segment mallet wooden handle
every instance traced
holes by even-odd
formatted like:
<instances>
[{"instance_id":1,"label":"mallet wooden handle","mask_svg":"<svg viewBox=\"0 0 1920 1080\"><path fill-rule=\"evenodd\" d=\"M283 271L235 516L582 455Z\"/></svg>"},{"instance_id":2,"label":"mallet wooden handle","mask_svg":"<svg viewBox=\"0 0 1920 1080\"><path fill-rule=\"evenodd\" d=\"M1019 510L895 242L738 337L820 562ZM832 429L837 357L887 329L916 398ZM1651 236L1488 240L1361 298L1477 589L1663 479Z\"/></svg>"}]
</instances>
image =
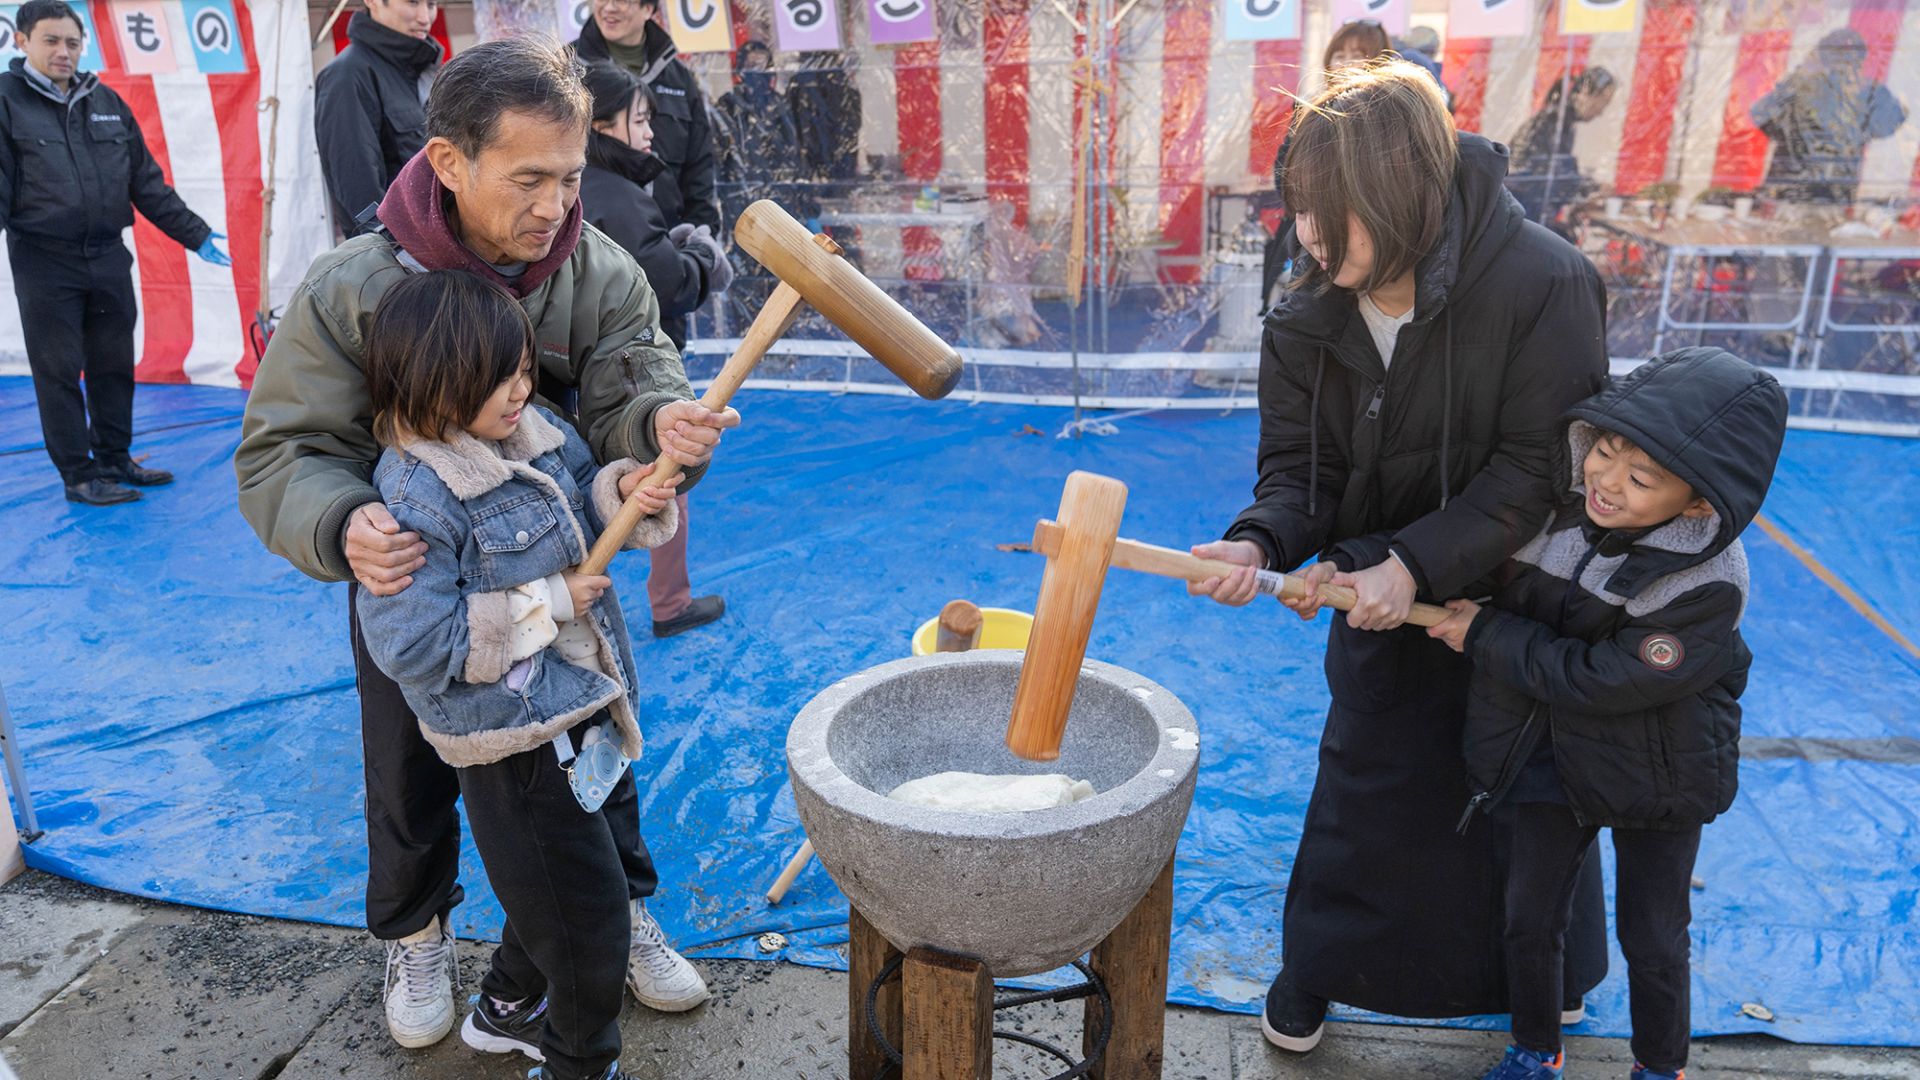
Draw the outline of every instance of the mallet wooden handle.
<instances>
[{"instance_id":1,"label":"mallet wooden handle","mask_svg":"<svg viewBox=\"0 0 1920 1080\"><path fill-rule=\"evenodd\" d=\"M1241 568L1238 564L1195 556L1189 553L1121 538L1115 541L1110 566L1195 582L1225 575ZM1295 599L1307 597L1308 587L1303 578L1275 571L1256 570L1256 583L1261 592L1278 597ZM1063 529L1057 523L1043 519L1036 524L1032 546L1035 551L1052 557L1059 551ZM1322 603L1343 611L1349 610L1358 602L1354 590L1325 583L1320 588ZM1451 614L1446 608L1415 602L1407 620L1414 625L1433 626L1445 620Z\"/></svg>"},{"instance_id":2,"label":"mallet wooden handle","mask_svg":"<svg viewBox=\"0 0 1920 1080\"><path fill-rule=\"evenodd\" d=\"M723 410L766 352L788 329L798 314L803 297L792 285L782 282L773 292L752 323L740 344L700 400L701 405L714 413ZM647 513L637 499L630 496L600 535L578 572L587 575L603 574L634 528ZM683 468L677 461L661 456L653 473L641 481L642 486L658 486L679 475Z\"/></svg>"}]
</instances>

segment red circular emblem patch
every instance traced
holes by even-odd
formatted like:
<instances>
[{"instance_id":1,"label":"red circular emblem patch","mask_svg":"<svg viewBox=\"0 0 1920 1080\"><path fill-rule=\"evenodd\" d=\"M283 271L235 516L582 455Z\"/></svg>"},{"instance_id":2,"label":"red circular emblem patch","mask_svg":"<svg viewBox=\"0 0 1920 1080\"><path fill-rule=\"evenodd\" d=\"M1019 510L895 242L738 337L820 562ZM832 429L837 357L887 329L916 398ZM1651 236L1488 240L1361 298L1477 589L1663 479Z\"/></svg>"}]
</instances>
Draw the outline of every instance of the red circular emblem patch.
<instances>
[{"instance_id":1,"label":"red circular emblem patch","mask_svg":"<svg viewBox=\"0 0 1920 1080\"><path fill-rule=\"evenodd\" d=\"M1665 635L1651 635L1644 640L1640 647L1640 659L1655 670L1666 671L1676 667L1684 660L1684 648L1676 638Z\"/></svg>"}]
</instances>

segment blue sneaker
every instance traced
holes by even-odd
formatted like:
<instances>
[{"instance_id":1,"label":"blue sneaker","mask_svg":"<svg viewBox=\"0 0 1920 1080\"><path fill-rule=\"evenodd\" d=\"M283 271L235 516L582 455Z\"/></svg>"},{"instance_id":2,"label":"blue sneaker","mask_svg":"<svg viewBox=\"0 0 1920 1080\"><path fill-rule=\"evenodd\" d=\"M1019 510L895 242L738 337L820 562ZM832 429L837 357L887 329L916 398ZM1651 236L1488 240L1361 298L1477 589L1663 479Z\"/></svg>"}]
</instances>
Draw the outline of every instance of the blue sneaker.
<instances>
[{"instance_id":1,"label":"blue sneaker","mask_svg":"<svg viewBox=\"0 0 1920 1080\"><path fill-rule=\"evenodd\" d=\"M1630 1080L1685 1080L1685 1073L1683 1068L1672 1072L1662 1072L1651 1070L1637 1061L1630 1072Z\"/></svg>"},{"instance_id":2,"label":"blue sneaker","mask_svg":"<svg viewBox=\"0 0 1920 1080\"><path fill-rule=\"evenodd\" d=\"M1517 1046L1509 1046L1502 1061L1483 1075L1482 1080L1558 1080L1562 1075L1564 1064L1564 1049L1549 1059Z\"/></svg>"}]
</instances>

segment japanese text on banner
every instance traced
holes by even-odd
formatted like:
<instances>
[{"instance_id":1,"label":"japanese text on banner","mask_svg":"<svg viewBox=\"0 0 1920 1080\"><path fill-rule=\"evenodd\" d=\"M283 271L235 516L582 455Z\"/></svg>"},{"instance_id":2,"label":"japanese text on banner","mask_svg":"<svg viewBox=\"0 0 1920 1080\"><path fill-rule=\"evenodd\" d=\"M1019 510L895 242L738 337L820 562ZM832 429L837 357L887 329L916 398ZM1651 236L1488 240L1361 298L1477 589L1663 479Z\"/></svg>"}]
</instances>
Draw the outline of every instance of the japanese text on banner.
<instances>
[{"instance_id":1,"label":"japanese text on banner","mask_svg":"<svg viewBox=\"0 0 1920 1080\"><path fill-rule=\"evenodd\" d=\"M730 52L733 46L725 0L666 0L664 7L668 29L678 50L685 53Z\"/></svg>"},{"instance_id":2,"label":"japanese text on banner","mask_svg":"<svg viewBox=\"0 0 1920 1080\"><path fill-rule=\"evenodd\" d=\"M840 18L837 0L773 0L778 47L784 51L811 51L836 50L841 49Z\"/></svg>"},{"instance_id":3,"label":"japanese text on banner","mask_svg":"<svg viewBox=\"0 0 1920 1080\"><path fill-rule=\"evenodd\" d=\"M1300 10L1298 0L1225 0L1225 39L1247 41L1297 39L1300 35Z\"/></svg>"},{"instance_id":4,"label":"japanese text on banner","mask_svg":"<svg viewBox=\"0 0 1920 1080\"><path fill-rule=\"evenodd\" d=\"M1562 6L1561 32L1567 34L1581 34L1623 32L1631 33L1635 28L1638 10L1638 0L1565 0Z\"/></svg>"},{"instance_id":5,"label":"japanese text on banner","mask_svg":"<svg viewBox=\"0 0 1920 1080\"><path fill-rule=\"evenodd\" d=\"M897 44L933 40L937 35L931 0L869 0L869 31L871 42L876 45Z\"/></svg>"},{"instance_id":6,"label":"japanese text on banner","mask_svg":"<svg viewBox=\"0 0 1920 1080\"><path fill-rule=\"evenodd\" d=\"M1533 12L1531 0L1451 0L1447 30L1449 37L1472 38L1488 38L1522 36L1531 32Z\"/></svg>"}]
</instances>

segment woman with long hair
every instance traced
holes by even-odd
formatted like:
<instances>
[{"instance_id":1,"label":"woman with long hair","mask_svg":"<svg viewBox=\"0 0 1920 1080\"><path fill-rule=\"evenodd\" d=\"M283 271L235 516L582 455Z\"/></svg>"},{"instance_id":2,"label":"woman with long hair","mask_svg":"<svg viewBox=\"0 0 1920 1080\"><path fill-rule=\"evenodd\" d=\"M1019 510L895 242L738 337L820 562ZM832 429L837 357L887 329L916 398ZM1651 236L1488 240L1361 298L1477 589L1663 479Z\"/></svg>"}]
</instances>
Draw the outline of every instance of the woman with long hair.
<instances>
[{"instance_id":1,"label":"woman with long hair","mask_svg":"<svg viewBox=\"0 0 1920 1080\"><path fill-rule=\"evenodd\" d=\"M1193 550L1245 568L1191 588L1229 605L1253 600L1255 569L1304 570L1309 581L1353 587L1360 604L1333 621L1325 666L1331 697L1316 777L1285 899L1282 966L1268 994L1262 1030L1275 1046L1303 1052L1318 1043L1330 1000L1400 1016L1435 1017L1505 1011L1500 879L1492 828L1455 829L1469 798L1460 744L1470 667L1459 655L1405 622L1413 601L1483 596L1482 583L1547 520L1561 412L1599 388L1607 370L1602 285L1592 265L1571 246L1527 219L1504 187L1505 149L1481 136L1456 132L1435 81L1419 66L1388 58L1332 71L1327 89L1294 112L1282 192L1296 219L1288 240L1294 271L1267 317L1259 386L1261 419L1255 499L1219 540ZM1577 898L1566 985L1572 1005L1605 971L1597 876ZM1319 612L1313 600L1288 603L1304 619Z\"/></svg>"}]
</instances>

